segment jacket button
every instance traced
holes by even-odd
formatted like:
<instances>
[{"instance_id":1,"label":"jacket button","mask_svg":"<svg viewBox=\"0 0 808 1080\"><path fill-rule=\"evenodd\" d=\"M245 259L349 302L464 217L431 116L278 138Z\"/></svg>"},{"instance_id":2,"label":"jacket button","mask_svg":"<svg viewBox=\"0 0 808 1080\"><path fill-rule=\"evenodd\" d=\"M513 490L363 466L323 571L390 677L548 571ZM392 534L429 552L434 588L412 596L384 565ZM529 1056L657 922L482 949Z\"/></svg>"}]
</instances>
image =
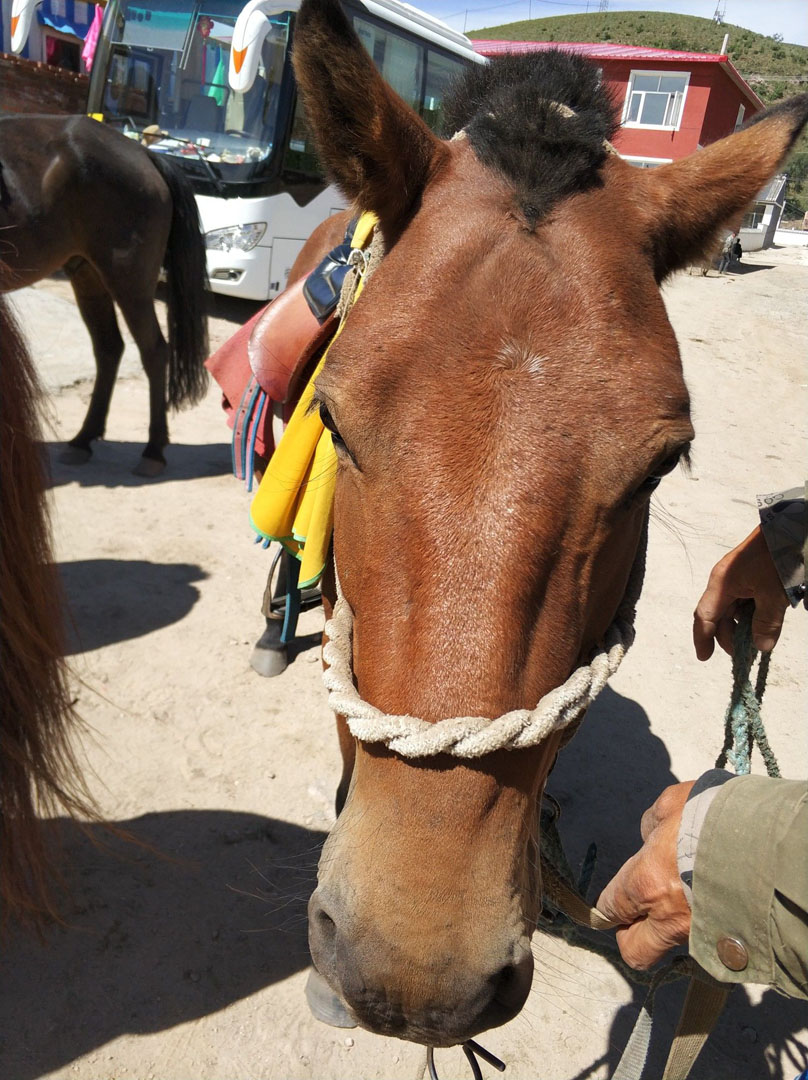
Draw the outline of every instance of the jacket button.
<instances>
[{"instance_id":1,"label":"jacket button","mask_svg":"<svg viewBox=\"0 0 808 1080\"><path fill-rule=\"evenodd\" d=\"M716 948L718 956L722 964L731 971L742 971L748 966L748 954L746 946L740 939L727 936L718 940Z\"/></svg>"}]
</instances>

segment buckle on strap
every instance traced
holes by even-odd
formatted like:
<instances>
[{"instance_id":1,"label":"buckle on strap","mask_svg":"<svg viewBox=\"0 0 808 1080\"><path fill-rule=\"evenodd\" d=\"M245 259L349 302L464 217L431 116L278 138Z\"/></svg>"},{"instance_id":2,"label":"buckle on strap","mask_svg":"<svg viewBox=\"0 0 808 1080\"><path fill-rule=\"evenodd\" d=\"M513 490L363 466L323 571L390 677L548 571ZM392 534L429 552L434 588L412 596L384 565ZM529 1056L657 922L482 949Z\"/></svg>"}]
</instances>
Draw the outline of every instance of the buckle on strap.
<instances>
[{"instance_id":1,"label":"buckle on strap","mask_svg":"<svg viewBox=\"0 0 808 1080\"><path fill-rule=\"evenodd\" d=\"M312 312L322 325L336 308L345 277L352 265L352 254L354 250L351 246L358 219L354 218L349 223L342 243L328 253L306 279L303 288L304 295Z\"/></svg>"}]
</instances>

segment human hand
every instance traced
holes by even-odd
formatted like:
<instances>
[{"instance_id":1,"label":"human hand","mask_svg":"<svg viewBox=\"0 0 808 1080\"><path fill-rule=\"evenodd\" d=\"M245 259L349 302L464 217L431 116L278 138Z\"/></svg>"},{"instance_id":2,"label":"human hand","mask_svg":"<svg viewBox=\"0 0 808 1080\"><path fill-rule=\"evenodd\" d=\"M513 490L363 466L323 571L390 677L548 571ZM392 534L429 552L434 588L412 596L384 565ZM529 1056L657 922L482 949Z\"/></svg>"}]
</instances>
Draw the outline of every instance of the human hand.
<instances>
[{"instance_id":1,"label":"human hand","mask_svg":"<svg viewBox=\"0 0 808 1080\"><path fill-rule=\"evenodd\" d=\"M605 915L622 925L617 931L617 943L623 958L631 968L644 970L652 966L671 948L688 940L692 915L677 870L677 842L682 810L695 781L689 781L667 787L641 820L641 833L644 843L640 851L627 861L601 893L596 906Z\"/></svg>"},{"instance_id":2,"label":"human hand","mask_svg":"<svg viewBox=\"0 0 808 1080\"><path fill-rule=\"evenodd\" d=\"M752 636L755 647L762 652L771 652L779 637L785 613L789 602L759 525L751 534L717 563L711 572L707 587L694 612L693 637L696 654L699 660L708 660L713 653L716 639L724 651L732 655L738 601L751 598L755 605L752 623Z\"/></svg>"}]
</instances>

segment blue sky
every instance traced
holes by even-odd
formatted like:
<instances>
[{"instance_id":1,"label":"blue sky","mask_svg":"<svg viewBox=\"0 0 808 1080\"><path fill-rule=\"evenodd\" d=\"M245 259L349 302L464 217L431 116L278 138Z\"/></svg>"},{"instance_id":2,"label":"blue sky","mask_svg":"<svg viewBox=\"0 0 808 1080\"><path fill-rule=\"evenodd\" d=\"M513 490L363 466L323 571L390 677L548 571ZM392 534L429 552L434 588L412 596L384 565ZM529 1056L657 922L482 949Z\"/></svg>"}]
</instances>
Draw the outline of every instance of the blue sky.
<instances>
[{"instance_id":1,"label":"blue sky","mask_svg":"<svg viewBox=\"0 0 808 1080\"><path fill-rule=\"evenodd\" d=\"M609 11L666 11L712 18L718 5L724 8L724 21L767 35L781 34L786 42L808 45L808 2L804 0L719 0L655 0L609 0ZM454 28L462 31L527 19L599 10L598 0L575 2L571 0L408 0L414 5L440 18Z\"/></svg>"}]
</instances>

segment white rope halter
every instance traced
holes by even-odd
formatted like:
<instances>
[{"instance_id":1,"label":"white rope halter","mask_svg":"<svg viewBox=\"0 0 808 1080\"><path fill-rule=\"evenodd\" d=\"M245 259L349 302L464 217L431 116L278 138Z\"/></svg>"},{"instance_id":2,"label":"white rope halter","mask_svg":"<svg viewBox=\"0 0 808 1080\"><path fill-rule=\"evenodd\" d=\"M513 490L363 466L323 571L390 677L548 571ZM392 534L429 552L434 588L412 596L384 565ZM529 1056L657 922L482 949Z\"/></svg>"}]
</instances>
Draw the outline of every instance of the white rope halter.
<instances>
[{"instance_id":1,"label":"white rope halter","mask_svg":"<svg viewBox=\"0 0 808 1080\"><path fill-rule=\"evenodd\" d=\"M533 709L512 710L495 719L468 716L443 719L434 723L407 715L388 715L361 698L353 682L353 613L342 592L335 566L337 597L332 616L324 628L329 639L323 650L323 661L329 665L323 676L332 710L345 718L352 735L363 742L382 743L403 757L418 758L445 753L460 758L477 758L500 749L520 749L536 745L556 730L570 728L563 743L574 735L575 726L619 666L634 639L635 606L642 588L647 541L647 516L622 602L601 644L594 649L588 664L579 665L562 685L547 693ZM359 279L370 277L385 253L380 229L375 230L368 256L353 264L342 285L339 309L340 318L345 320L354 300ZM568 107L556 105L560 112Z\"/></svg>"},{"instance_id":2,"label":"white rope halter","mask_svg":"<svg viewBox=\"0 0 808 1080\"><path fill-rule=\"evenodd\" d=\"M342 593L337 575L337 598L332 617L326 624L325 632L329 639L323 650L323 659L329 666L323 676L332 710L345 718L352 735L365 742L382 743L404 757L417 758L446 753L459 758L477 758L500 749L521 749L538 744L553 731L566 728L579 720L618 667L634 639L634 615L644 576L647 527L646 521L623 600L601 644L595 648L589 662L578 667L562 685L547 693L534 708L513 710L494 719L479 717L453 717L433 723L415 717L386 714L361 698L354 685L352 655L353 612Z\"/></svg>"}]
</instances>

